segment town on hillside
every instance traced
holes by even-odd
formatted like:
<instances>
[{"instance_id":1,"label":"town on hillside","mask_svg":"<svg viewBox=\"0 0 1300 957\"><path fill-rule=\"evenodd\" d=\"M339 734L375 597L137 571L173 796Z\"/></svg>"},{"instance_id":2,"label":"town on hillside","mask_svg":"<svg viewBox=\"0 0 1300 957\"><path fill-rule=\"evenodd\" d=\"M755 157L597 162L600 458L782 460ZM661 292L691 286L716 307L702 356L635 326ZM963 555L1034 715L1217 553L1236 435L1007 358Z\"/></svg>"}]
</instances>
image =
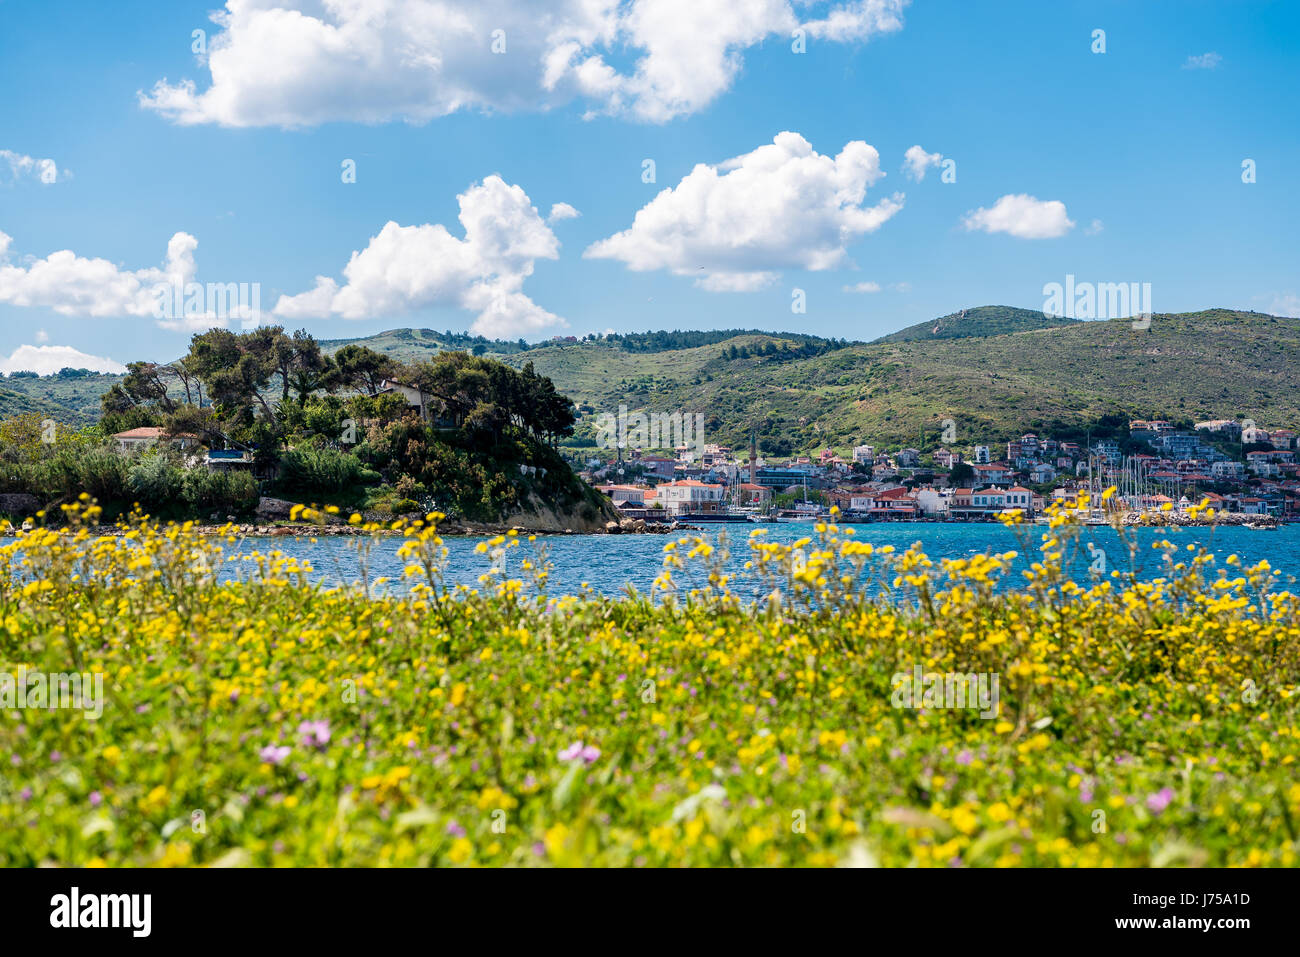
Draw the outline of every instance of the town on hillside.
<instances>
[{"instance_id":1,"label":"town on hillside","mask_svg":"<svg viewBox=\"0 0 1300 957\"><path fill-rule=\"evenodd\" d=\"M1120 511L1125 521L1187 522L1191 508L1209 503L1221 520L1265 528L1300 518L1300 480L1295 429L1257 427L1250 419L1218 419L1179 428L1166 420L1130 420L1125 437L1072 442L1026 434L1001 446L940 447L924 454L914 447L886 452L866 444L855 447L848 458L832 449L778 460L760 455L753 438L747 449L714 444L682 445L670 450L619 449L613 459L588 458L583 474L627 517L684 521L761 521L823 517L836 506L842 521L991 521L1015 509L1030 518L1041 517L1050 501L1082 501L1098 513Z\"/></svg>"}]
</instances>

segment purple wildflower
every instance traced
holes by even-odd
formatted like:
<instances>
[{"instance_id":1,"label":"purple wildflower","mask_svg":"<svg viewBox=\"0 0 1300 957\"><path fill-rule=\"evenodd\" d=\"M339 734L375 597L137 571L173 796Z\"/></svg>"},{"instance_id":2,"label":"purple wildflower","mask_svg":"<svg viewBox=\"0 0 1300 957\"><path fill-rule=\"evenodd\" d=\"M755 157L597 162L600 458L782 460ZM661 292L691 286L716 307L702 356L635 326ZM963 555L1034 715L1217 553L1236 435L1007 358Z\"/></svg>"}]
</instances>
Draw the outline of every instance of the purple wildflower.
<instances>
[{"instance_id":1,"label":"purple wildflower","mask_svg":"<svg viewBox=\"0 0 1300 957\"><path fill-rule=\"evenodd\" d=\"M305 747L314 747L322 751L329 744L331 733L328 721L321 720L319 721L303 721L298 727L298 732L302 737L302 742Z\"/></svg>"},{"instance_id":2,"label":"purple wildflower","mask_svg":"<svg viewBox=\"0 0 1300 957\"><path fill-rule=\"evenodd\" d=\"M1146 803L1148 808L1154 813L1158 814L1164 811L1172 801L1174 796L1174 792L1172 788L1166 787L1160 791L1147 797Z\"/></svg>"},{"instance_id":3,"label":"purple wildflower","mask_svg":"<svg viewBox=\"0 0 1300 957\"><path fill-rule=\"evenodd\" d=\"M600 757L601 753L599 749L593 745L584 746L583 741L579 741L559 752L558 757L560 761L569 762L581 760L588 764L592 764Z\"/></svg>"},{"instance_id":4,"label":"purple wildflower","mask_svg":"<svg viewBox=\"0 0 1300 957\"><path fill-rule=\"evenodd\" d=\"M259 755L262 761L274 765L279 765L286 759L291 752L291 748L288 746L267 745L260 750Z\"/></svg>"}]
</instances>

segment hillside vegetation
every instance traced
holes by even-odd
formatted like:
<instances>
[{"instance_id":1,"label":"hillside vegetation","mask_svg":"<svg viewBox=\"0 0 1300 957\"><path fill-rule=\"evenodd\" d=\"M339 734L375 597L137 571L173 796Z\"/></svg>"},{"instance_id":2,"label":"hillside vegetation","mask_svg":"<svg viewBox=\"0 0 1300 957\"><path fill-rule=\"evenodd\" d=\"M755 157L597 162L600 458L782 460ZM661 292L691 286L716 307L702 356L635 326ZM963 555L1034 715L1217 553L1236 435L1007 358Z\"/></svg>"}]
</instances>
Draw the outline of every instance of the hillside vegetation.
<instances>
[{"instance_id":1,"label":"hillside vegetation","mask_svg":"<svg viewBox=\"0 0 1300 957\"><path fill-rule=\"evenodd\" d=\"M958 444L995 442L1023 433L1092 422L1107 414L1200 419L1243 415L1268 426L1300 422L1300 320L1222 308L1184 314L1156 314L1147 330L1134 330L1129 320L1081 322L1010 307L986 306L914 326L871 343L851 343L793 334L746 331L638 334L598 339L546 342L529 347L423 330L395 330L353 341L407 362L450 348L473 348L518 368L529 362L584 411L574 442L590 441L596 415L626 405L632 410L705 412L709 441L746 443L750 430L791 449L846 448L854 444L934 446L945 418L957 422ZM25 380L16 387L34 391L43 380ZM320 343L328 353L344 344L339 340ZM73 398L46 397L71 406Z\"/></svg>"},{"instance_id":2,"label":"hillside vegetation","mask_svg":"<svg viewBox=\"0 0 1300 957\"><path fill-rule=\"evenodd\" d=\"M999 335L849 345L826 353L784 362L779 356L753 355L756 347L779 341L773 336L747 335L728 342L645 358L595 342L532 350L528 359L582 407L615 412L620 402L632 409L704 411L710 441L741 443L753 428L762 436L786 438L793 449L842 448L858 443L936 445L944 418L956 421L959 445L1007 439L1026 431L1092 422L1107 414L1201 419L1242 415L1267 424L1293 424L1300 419L1300 320L1226 310L1210 310L1191 314L1154 316L1149 329L1134 330L1128 320L1082 322ZM727 359L731 344L749 347L749 357Z\"/></svg>"},{"instance_id":3,"label":"hillside vegetation","mask_svg":"<svg viewBox=\"0 0 1300 957\"><path fill-rule=\"evenodd\" d=\"M879 343L990 336L1070 325L1082 321L1076 319L1050 316L1040 311L1003 306L983 306L964 310L908 327L875 340Z\"/></svg>"},{"instance_id":4,"label":"hillside vegetation","mask_svg":"<svg viewBox=\"0 0 1300 957\"><path fill-rule=\"evenodd\" d=\"M120 375L91 373L87 375L60 375L29 378L12 377L0 378L0 418L33 412L43 418L48 417L65 424L77 426L92 424L98 420L101 408L101 396L122 379Z\"/></svg>"}]
</instances>

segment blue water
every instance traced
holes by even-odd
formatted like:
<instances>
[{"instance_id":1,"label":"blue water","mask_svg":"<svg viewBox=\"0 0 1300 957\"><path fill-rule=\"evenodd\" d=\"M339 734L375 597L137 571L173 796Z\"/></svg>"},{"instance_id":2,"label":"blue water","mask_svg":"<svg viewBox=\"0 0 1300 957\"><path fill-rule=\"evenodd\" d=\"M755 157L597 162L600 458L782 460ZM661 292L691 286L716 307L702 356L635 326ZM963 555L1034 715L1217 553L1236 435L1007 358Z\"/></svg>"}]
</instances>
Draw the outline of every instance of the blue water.
<instances>
[{"instance_id":1,"label":"blue water","mask_svg":"<svg viewBox=\"0 0 1300 957\"><path fill-rule=\"evenodd\" d=\"M585 583L600 594L612 596L624 593L629 586L647 594L662 567L663 547L679 535L537 535L536 544L547 546L553 567L547 591L552 594L574 593ZM1150 547L1153 541L1170 540L1186 554L1186 546L1206 547L1225 569L1224 559L1233 554L1249 565L1266 558L1290 587L1300 575L1300 525L1289 525L1270 532L1237 527L1141 529L1127 531L1139 544L1134 566L1139 578L1149 579L1164 574L1161 552ZM1014 550L1021 554L1008 581L1020 582L1019 570L1035 559L1045 526L1026 526L1022 531L1033 545L1032 555L1023 548L1014 531L995 524L887 524L855 525L854 538L878 546L893 545L899 552L919 541L932 560ZM326 585L355 584L364 577L353 537L246 539L245 538L239 551L276 551L310 561L317 579ZM787 543L816 534L811 523L793 522L763 525L738 525L725 530L731 553L730 571L740 577L732 586L736 593L752 597L760 593L756 584L747 583L743 567L750 554L746 542L751 529L766 528L768 541ZM1106 555L1106 570L1130 571L1129 550L1110 527L1087 528L1069 566L1073 579L1086 585L1098 553L1085 550L1088 542ZM491 565L489 557L474 550L482 538L448 538L447 583L475 586ZM369 578L390 577L390 590L402 590L404 562L395 557L401 540L387 537L374 546L368 558ZM526 541L508 552L507 574L521 578L520 561L530 555L534 546ZM702 533L717 545L720 530L711 529Z\"/></svg>"}]
</instances>

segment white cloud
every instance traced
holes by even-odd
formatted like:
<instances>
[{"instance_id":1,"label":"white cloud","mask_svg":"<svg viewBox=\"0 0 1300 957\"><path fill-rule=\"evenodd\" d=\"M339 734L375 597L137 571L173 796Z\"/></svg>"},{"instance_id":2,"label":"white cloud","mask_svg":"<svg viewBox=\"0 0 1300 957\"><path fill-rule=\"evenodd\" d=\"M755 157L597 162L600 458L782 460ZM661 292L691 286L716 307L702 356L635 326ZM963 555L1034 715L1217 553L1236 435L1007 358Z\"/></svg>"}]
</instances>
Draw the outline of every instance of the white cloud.
<instances>
[{"instance_id":1,"label":"white cloud","mask_svg":"<svg viewBox=\"0 0 1300 957\"><path fill-rule=\"evenodd\" d=\"M919 182L924 179L927 170L931 165L936 167L942 162L943 156L939 153L927 153L919 144L911 147L905 152L904 161L904 171L906 176L914 181Z\"/></svg>"},{"instance_id":2,"label":"white cloud","mask_svg":"<svg viewBox=\"0 0 1300 957\"><path fill-rule=\"evenodd\" d=\"M1002 196L991 209L982 208L969 212L962 223L967 230L981 230L988 233L1007 233L1018 238L1029 239L1057 238L1066 234L1076 224L1068 218L1065 204L1059 201L1041 201L1027 194Z\"/></svg>"},{"instance_id":3,"label":"white cloud","mask_svg":"<svg viewBox=\"0 0 1300 957\"><path fill-rule=\"evenodd\" d=\"M156 324L165 330L190 333L203 332L213 328L228 328L231 324L231 316L218 316L212 312L186 314L174 319L159 319ZM252 318L236 316L232 318Z\"/></svg>"},{"instance_id":4,"label":"white cloud","mask_svg":"<svg viewBox=\"0 0 1300 957\"><path fill-rule=\"evenodd\" d=\"M903 28L901 13L911 0L892 1L888 0L856 0L850 3L830 5L823 19L809 21L801 25L812 37L839 42L865 40L874 34L895 32ZM800 0L808 6L807 0Z\"/></svg>"},{"instance_id":5,"label":"white cloud","mask_svg":"<svg viewBox=\"0 0 1300 957\"><path fill-rule=\"evenodd\" d=\"M69 346L24 345L17 348L8 359L0 358L0 373L27 371L45 375L53 374L66 367L87 369L98 372L113 373L123 373L127 370L124 365L109 358L89 355Z\"/></svg>"},{"instance_id":6,"label":"white cloud","mask_svg":"<svg viewBox=\"0 0 1300 957\"><path fill-rule=\"evenodd\" d=\"M725 273L725 272L709 273L699 278L695 284L709 292L754 292L770 285L777 280L778 274L773 272L759 271L755 272Z\"/></svg>"},{"instance_id":7,"label":"white cloud","mask_svg":"<svg viewBox=\"0 0 1300 957\"><path fill-rule=\"evenodd\" d=\"M378 318L433 306L451 306L478 314L471 328L475 333L490 336L513 337L566 322L539 306L521 292L524 282L533 272L536 259L558 259L559 243L523 190L493 174L458 197L465 239L455 238L442 224L402 226L390 220L362 251L354 251L343 271L344 283L319 275L313 288L299 295L280 297L273 314L286 319L334 316L352 319Z\"/></svg>"},{"instance_id":8,"label":"white cloud","mask_svg":"<svg viewBox=\"0 0 1300 957\"><path fill-rule=\"evenodd\" d=\"M1189 56L1183 67L1185 69L1214 69L1218 67L1222 61L1222 56L1216 52L1208 52L1201 55L1195 55Z\"/></svg>"},{"instance_id":9,"label":"white cloud","mask_svg":"<svg viewBox=\"0 0 1300 957\"><path fill-rule=\"evenodd\" d=\"M552 205L550 213L547 219L548 224L574 218L580 217L581 213L574 207L567 203L561 202Z\"/></svg>"},{"instance_id":10,"label":"white cloud","mask_svg":"<svg viewBox=\"0 0 1300 957\"><path fill-rule=\"evenodd\" d=\"M42 343L47 342L49 337L47 332L42 329L37 331L35 335L36 341Z\"/></svg>"},{"instance_id":11,"label":"white cloud","mask_svg":"<svg viewBox=\"0 0 1300 957\"><path fill-rule=\"evenodd\" d=\"M1099 235L1104 229L1104 224L1101 219L1094 218L1088 227L1084 230L1086 235Z\"/></svg>"},{"instance_id":12,"label":"white cloud","mask_svg":"<svg viewBox=\"0 0 1300 957\"><path fill-rule=\"evenodd\" d=\"M1267 311L1270 315L1300 318L1300 296L1294 293L1274 294Z\"/></svg>"},{"instance_id":13,"label":"white cloud","mask_svg":"<svg viewBox=\"0 0 1300 957\"><path fill-rule=\"evenodd\" d=\"M878 283L871 281L865 281L850 285L846 285L842 287L842 291L846 293L876 293L880 291L882 287Z\"/></svg>"},{"instance_id":14,"label":"white cloud","mask_svg":"<svg viewBox=\"0 0 1300 957\"><path fill-rule=\"evenodd\" d=\"M16 181L22 177L31 176L48 185L56 183L61 175L66 179L69 174L66 170L60 170L53 159L45 158L37 158L0 148L0 162L9 167L9 181ZM5 181L0 177L0 182Z\"/></svg>"},{"instance_id":15,"label":"white cloud","mask_svg":"<svg viewBox=\"0 0 1300 957\"><path fill-rule=\"evenodd\" d=\"M857 42L902 29L902 12L909 0L481 0L229 0L213 17L222 31L210 40L205 64L212 82L201 93L192 80L159 80L149 93L139 93L140 104L182 124L309 126L331 121L383 122L397 118L419 123L464 109L503 111L547 108L579 98L591 113L622 115L657 123L702 109L728 89L743 66L743 51L772 37L786 44L795 28L826 42Z\"/></svg>"},{"instance_id":16,"label":"white cloud","mask_svg":"<svg viewBox=\"0 0 1300 957\"><path fill-rule=\"evenodd\" d=\"M184 232L176 232L168 243L165 265L161 268L151 267L129 271L103 258L87 259L67 250L53 252L43 259L28 257L21 266L6 261L12 238L0 231L0 303L19 306L48 308L61 315L99 317L154 316L157 299L154 288L163 283L183 286L193 280L197 269L194 258L197 239Z\"/></svg>"},{"instance_id":17,"label":"white cloud","mask_svg":"<svg viewBox=\"0 0 1300 957\"><path fill-rule=\"evenodd\" d=\"M751 291L775 280L778 269L828 270L846 262L846 245L879 228L904 205L899 193L864 207L867 189L882 177L877 150L862 141L850 141L835 158L820 154L798 133L782 132L769 144L715 166L699 164L675 187L664 190L636 214L631 228L589 246L583 257L620 260L634 271L667 269L680 276L697 275L697 285L712 291Z\"/></svg>"}]
</instances>

